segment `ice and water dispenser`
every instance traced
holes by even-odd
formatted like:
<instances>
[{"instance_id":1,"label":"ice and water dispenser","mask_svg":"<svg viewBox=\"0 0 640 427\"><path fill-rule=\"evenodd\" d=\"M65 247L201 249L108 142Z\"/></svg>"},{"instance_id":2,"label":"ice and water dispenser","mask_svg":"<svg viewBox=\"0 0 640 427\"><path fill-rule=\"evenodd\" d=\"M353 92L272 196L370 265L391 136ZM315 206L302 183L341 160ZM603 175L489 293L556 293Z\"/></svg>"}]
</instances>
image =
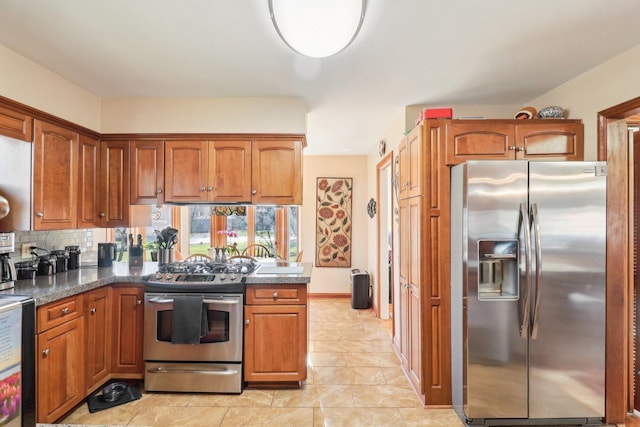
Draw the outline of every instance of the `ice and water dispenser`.
<instances>
[{"instance_id":1,"label":"ice and water dispenser","mask_svg":"<svg viewBox=\"0 0 640 427\"><path fill-rule=\"evenodd\" d=\"M478 281L478 299L483 300L517 300L519 296L519 289L518 240L506 240L478 240L478 258L479 262Z\"/></svg>"}]
</instances>

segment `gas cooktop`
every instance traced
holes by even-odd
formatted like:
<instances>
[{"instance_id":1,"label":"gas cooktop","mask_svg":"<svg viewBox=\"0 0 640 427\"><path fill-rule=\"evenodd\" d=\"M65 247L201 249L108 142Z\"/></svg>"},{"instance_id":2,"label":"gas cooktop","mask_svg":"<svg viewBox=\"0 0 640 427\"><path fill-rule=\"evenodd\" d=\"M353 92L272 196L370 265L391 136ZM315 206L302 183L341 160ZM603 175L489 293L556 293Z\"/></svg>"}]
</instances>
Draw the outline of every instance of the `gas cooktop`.
<instances>
[{"instance_id":1,"label":"gas cooktop","mask_svg":"<svg viewBox=\"0 0 640 427\"><path fill-rule=\"evenodd\" d=\"M246 276L256 270L259 265L258 261L248 258L234 259L224 262L199 261L195 262L175 262L160 266L158 272L149 276L145 285L145 291L152 292L216 292L220 293L239 292L244 292L244 284Z\"/></svg>"}]
</instances>

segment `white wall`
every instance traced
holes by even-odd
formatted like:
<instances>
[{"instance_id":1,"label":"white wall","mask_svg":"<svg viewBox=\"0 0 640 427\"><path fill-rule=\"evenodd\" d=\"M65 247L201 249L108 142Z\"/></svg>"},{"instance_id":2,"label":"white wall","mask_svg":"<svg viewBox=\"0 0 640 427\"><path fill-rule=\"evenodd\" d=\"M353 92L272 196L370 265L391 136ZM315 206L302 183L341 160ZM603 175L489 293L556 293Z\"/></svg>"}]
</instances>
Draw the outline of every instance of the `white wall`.
<instances>
[{"instance_id":1,"label":"white wall","mask_svg":"<svg viewBox=\"0 0 640 427\"><path fill-rule=\"evenodd\" d=\"M202 133L212 132L221 133L306 133L306 103L299 97L280 97L278 98L111 98L102 100L102 111L101 132L106 133Z\"/></svg>"},{"instance_id":2,"label":"white wall","mask_svg":"<svg viewBox=\"0 0 640 427\"><path fill-rule=\"evenodd\" d=\"M0 95L96 131L100 131L100 98L11 50L0 44Z\"/></svg>"},{"instance_id":3,"label":"white wall","mask_svg":"<svg viewBox=\"0 0 640 427\"><path fill-rule=\"evenodd\" d=\"M583 120L585 129L585 160L597 160L597 112L614 106L623 102L640 96L640 80L637 75L640 68L640 45L629 50L599 65L528 103L538 109L551 105L558 105L568 110L570 118L578 118Z\"/></svg>"},{"instance_id":4,"label":"white wall","mask_svg":"<svg viewBox=\"0 0 640 427\"><path fill-rule=\"evenodd\" d=\"M366 269L368 265L369 253L372 238L368 230L369 218L366 211L366 206L371 195L368 189L367 166L367 156L303 156L303 204L300 208L301 242L301 248L304 252L303 257L304 262L315 262L316 194L316 182L318 177L348 177L353 178L352 211L352 255L350 268L314 267L309 288L309 293L338 294L350 294L350 276L352 268Z\"/></svg>"}]
</instances>

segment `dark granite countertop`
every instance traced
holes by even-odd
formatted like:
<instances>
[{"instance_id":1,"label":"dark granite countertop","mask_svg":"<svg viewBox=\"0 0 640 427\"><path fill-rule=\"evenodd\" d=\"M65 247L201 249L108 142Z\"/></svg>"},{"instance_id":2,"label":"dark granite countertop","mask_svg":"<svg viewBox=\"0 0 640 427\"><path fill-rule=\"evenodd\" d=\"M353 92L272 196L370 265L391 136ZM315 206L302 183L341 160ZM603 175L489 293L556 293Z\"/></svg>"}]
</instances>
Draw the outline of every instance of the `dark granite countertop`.
<instances>
[{"instance_id":1,"label":"dark granite countertop","mask_svg":"<svg viewBox=\"0 0 640 427\"><path fill-rule=\"evenodd\" d=\"M107 285L118 283L142 283L148 275L157 272L157 263L149 262L140 267L130 269L127 262L115 262L112 268L105 267L99 268L95 266L84 266L79 269L60 273L50 276L38 276L32 280L16 280L14 288L0 291L0 295L23 295L33 297L37 306L52 302ZM283 267L295 267L292 269L282 271L296 271L295 274L283 274L272 269L259 270L247 277L246 284L286 284L309 283L311 278L312 263L278 263ZM269 267L276 267L273 263L265 262L262 266ZM276 271L275 273L264 274L265 271ZM303 273L297 273L301 266Z\"/></svg>"}]
</instances>

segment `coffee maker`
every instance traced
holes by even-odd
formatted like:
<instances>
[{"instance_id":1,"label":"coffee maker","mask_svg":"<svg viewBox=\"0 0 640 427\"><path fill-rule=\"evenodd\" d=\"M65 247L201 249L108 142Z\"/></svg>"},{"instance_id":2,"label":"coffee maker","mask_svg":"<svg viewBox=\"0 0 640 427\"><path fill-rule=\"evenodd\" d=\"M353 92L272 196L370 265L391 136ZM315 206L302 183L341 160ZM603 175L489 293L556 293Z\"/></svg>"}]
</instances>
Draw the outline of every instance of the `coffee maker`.
<instances>
[{"instance_id":1,"label":"coffee maker","mask_svg":"<svg viewBox=\"0 0 640 427\"><path fill-rule=\"evenodd\" d=\"M12 232L0 232L0 291L14 287L14 281L17 280L17 276L15 266L10 256L10 255L15 249L15 234Z\"/></svg>"}]
</instances>

